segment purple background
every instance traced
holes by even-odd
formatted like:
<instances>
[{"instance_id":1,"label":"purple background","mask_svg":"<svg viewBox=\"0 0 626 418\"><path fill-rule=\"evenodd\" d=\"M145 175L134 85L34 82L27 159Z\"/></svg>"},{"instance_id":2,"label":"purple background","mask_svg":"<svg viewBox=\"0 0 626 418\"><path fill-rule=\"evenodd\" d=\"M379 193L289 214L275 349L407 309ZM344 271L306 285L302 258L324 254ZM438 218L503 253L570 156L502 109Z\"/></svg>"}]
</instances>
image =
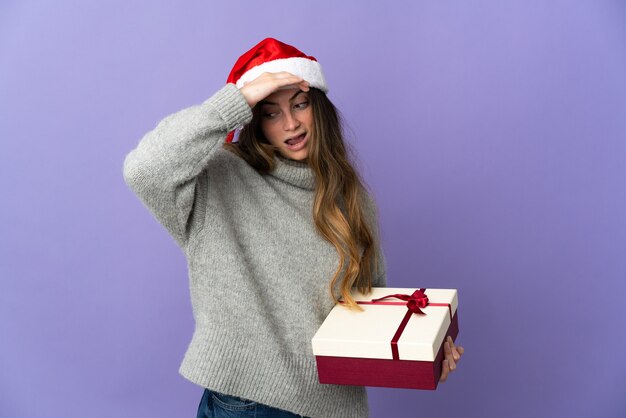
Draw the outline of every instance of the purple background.
<instances>
[{"instance_id":1,"label":"purple background","mask_svg":"<svg viewBox=\"0 0 626 418\"><path fill-rule=\"evenodd\" d=\"M122 159L165 115L204 100L221 87L237 57L265 36L274 36L319 58L330 85L330 97L344 113L365 180L371 185L378 199L389 286L459 288L460 343L467 351L456 372L436 392L369 388L372 417L625 417L626 345L622 306L626 288L626 3L620 1L494 1L366 2L362 1L269 2L126 2L2 2L0 13L0 185L2 191L0 247L0 417L193 417L203 389L181 378L177 370L193 330L184 254L122 181Z\"/></svg>"}]
</instances>

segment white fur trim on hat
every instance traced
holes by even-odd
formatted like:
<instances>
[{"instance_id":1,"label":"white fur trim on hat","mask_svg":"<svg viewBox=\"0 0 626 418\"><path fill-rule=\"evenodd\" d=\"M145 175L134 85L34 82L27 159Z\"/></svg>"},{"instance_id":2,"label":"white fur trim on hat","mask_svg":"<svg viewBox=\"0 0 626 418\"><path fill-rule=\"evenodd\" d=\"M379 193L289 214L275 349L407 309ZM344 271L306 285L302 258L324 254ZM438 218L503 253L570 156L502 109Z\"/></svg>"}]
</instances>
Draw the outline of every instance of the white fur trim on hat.
<instances>
[{"instance_id":1,"label":"white fur trim on hat","mask_svg":"<svg viewBox=\"0 0 626 418\"><path fill-rule=\"evenodd\" d=\"M321 65L316 61L307 58L299 57L294 57L290 58L285 58L269 61L254 67L243 74L236 83L237 88L241 88L245 82L249 82L265 72L275 73L277 72L286 71L298 76L309 82L311 86L319 89L326 93L328 92L328 87L322 71Z\"/></svg>"}]
</instances>

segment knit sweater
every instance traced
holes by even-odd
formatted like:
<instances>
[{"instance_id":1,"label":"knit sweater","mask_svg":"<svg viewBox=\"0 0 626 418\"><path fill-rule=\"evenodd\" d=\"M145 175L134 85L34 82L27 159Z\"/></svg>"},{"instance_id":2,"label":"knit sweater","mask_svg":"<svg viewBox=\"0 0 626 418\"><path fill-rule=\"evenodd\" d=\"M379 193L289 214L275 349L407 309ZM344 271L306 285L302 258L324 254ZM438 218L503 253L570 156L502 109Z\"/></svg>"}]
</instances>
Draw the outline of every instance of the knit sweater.
<instances>
[{"instance_id":1,"label":"knit sweater","mask_svg":"<svg viewBox=\"0 0 626 418\"><path fill-rule=\"evenodd\" d=\"M124 161L124 178L129 186L176 241L186 256L195 330L179 369L181 376L199 385L220 392L241 397L306 416L348 418L369 416L365 387L319 384L311 339L334 305L329 293L330 281L340 262L336 249L317 232L312 217L315 177L307 163L276 156L277 167L269 174L261 174L242 159L221 147L228 132L251 121L252 111L240 91L232 84L227 84L206 101L167 116L145 135ZM364 207L380 253L379 274L373 278L373 286L385 286L385 263L378 236L378 226L375 203L369 194L365 193Z\"/></svg>"}]
</instances>

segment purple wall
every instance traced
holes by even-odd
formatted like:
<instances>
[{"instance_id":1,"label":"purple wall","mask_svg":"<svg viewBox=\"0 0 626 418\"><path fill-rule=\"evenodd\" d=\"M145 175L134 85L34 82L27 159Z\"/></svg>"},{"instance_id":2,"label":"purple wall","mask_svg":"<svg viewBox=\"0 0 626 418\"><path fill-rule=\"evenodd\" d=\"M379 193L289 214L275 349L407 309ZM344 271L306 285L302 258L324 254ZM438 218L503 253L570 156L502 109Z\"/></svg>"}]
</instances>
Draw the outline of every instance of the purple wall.
<instances>
[{"instance_id":1,"label":"purple wall","mask_svg":"<svg viewBox=\"0 0 626 418\"><path fill-rule=\"evenodd\" d=\"M331 98L345 114L365 177L378 198L390 286L459 288L460 343L467 349L457 371L435 392L370 388L372 417L625 417L626 341L621 304L626 288L626 4L622 1L495 1L447 2L286 2L155 2L2 2L0 10L0 186L2 191L0 249L0 417L194 417L202 389L181 377L177 371L193 329L184 255L126 186L122 177L122 160L144 134L167 114L202 101L222 86L237 56L264 37L274 36L319 58L328 78Z\"/></svg>"}]
</instances>

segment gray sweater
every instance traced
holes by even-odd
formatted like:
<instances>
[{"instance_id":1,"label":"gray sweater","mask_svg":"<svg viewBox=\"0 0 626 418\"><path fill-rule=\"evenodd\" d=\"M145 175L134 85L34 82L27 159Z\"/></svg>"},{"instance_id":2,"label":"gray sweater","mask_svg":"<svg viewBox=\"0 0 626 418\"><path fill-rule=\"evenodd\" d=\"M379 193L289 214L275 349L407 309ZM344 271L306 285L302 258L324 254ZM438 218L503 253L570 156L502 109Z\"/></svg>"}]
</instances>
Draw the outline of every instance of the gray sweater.
<instances>
[{"instance_id":1,"label":"gray sweater","mask_svg":"<svg viewBox=\"0 0 626 418\"><path fill-rule=\"evenodd\" d=\"M347 418L368 416L367 394L364 387L319 384L311 339L335 303L329 295L329 283L340 260L335 248L316 231L312 217L315 177L306 163L277 157L277 168L269 175L261 175L242 159L221 147L228 131L251 121L251 109L234 84L227 84L206 101L169 115L142 138L137 147L128 154L124 162L124 178L130 187L177 242L186 255L195 330L179 370L181 375L200 386L224 393L242 397L305 416ZM378 244L378 226L375 203L367 193L364 205ZM380 274L373 278L373 286L385 286L385 264L381 249Z\"/></svg>"}]
</instances>

